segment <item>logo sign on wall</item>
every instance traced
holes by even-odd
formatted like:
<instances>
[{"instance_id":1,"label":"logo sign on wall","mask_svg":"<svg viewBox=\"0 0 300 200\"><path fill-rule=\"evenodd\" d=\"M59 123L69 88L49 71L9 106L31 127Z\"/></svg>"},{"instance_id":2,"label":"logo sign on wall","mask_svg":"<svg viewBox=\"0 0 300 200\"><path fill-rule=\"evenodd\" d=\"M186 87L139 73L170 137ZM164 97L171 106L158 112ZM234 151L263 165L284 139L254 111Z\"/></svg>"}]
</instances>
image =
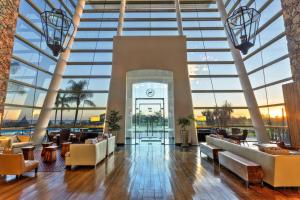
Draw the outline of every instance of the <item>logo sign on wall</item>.
<instances>
[{"instance_id":1,"label":"logo sign on wall","mask_svg":"<svg viewBox=\"0 0 300 200\"><path fill-rule=\"evenodd\" d=\"M146 90L146 94L148 97L152 97L156 94L155 93L154 89L150 88Z\"/></svg>"}]
</instances>

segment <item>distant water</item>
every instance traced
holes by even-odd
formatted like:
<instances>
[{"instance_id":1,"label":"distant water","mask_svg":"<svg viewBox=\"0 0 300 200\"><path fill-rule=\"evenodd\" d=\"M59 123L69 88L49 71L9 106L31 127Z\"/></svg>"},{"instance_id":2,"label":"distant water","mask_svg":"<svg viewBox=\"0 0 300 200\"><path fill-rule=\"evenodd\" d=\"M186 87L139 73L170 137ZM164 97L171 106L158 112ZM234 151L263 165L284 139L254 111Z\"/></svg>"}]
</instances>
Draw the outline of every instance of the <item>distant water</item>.
<instances>
[{"instance_id":1,"label":"distant water","mask_svg":"<svg viewBox=\"0 0 300 200\"><path fill-rule=\"evenodd\" d=\"M12 129L8 130L2 130L0 131L0 135L25 135L30 134L34 132L34 129ZM53 128L50 128L46 130L50 131L58 131L61 129Z\"/></svg>"}]
</instances>

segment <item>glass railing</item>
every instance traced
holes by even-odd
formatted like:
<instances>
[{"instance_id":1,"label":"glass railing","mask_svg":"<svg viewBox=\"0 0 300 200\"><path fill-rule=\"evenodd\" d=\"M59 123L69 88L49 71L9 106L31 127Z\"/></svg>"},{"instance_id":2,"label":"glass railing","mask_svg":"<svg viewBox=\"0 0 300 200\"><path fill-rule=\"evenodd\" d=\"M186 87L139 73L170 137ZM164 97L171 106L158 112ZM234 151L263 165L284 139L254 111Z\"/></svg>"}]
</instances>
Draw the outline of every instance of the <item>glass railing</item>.
<instances>
[{"instance_id":1,"label":"glass railing","mask_svg":"<svg viewBox=\"0 0 300 200\"><path fill-rule=\"evenodd\" d=\"M290 144L290 140L289 131L287 126L266 126L267 131L270 137L271 141L282 141L286 144ZM0 135L31 135L34 131L34 127L18 127L16 128L4 128L0 131ZM86 129L87 131L96 129L100 132L104 131L103 130L103 125L99 125L91 126L93 125L81 126L74 126L76 127L69 125L71 126L55 127L49 127L47 130L48 132L59 131L63 128L66 128L71 129L72 132L80 132L80 129ZM221 128L226 129L227 132L231 133L232 128L234 128L242 130L248 130L248 135L247 140L255 142L256 140L256 135L253 126L241 125L234 125L232 126L223 127ZM202 126L197 126L197 130L204 129L209 129L218 128L220 127L214 126L210 126L200 125Z\"/></svg>"},{"instance_id":2,"label":"glass railing","mask_svg":"<svg viewBox=\"0 0 300 200\"><path fill-rule=\"evenodd\" d=\"M281 141L289 145L290 143L290 138L288 126L269 126L267 125L265 126L268 134L269 134L271 141ZM254 129L253 126L243 125L232 125L230 126L222 127L222 129L224 129L229 133L231 133L231 129L234 128L240 129L243 130L248 130L248 135L247 140L251 141L256 142L256 134ZM210 129L219 128L221 127L215 126L197 126L197 130L202 129Z\"/></svg>"}]
</instances>

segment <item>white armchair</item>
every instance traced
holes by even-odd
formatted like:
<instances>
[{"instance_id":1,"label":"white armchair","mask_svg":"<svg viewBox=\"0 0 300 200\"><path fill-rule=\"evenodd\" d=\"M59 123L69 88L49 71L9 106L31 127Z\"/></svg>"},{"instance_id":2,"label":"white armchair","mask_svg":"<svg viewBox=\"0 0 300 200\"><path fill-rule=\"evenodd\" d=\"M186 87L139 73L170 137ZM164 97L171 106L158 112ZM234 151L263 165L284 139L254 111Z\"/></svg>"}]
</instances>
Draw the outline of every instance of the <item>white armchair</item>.
<instances>
[{"instance_id":1,"label":"white armchair","mask_svg":"<svg viewBox=\"0 0 300 200\"><path fill-rule=\"evenodd\" d=\"M116 137L114 136L107 139L107 156L114 152L115 151Z\"/></svg>"}]
</instances>

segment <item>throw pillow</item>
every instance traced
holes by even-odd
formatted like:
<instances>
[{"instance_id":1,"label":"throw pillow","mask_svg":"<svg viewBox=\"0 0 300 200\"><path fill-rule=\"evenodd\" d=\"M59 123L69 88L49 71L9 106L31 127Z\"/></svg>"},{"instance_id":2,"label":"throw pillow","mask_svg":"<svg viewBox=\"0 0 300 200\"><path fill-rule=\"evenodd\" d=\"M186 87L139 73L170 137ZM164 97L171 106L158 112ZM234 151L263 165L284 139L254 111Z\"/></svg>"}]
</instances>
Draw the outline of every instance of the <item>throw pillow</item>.
<instances>
[{"instance_id":1,"label":"throw pillow","mask_svg":"<svg viewBox=\"0 0 300 200\"><path fill-rule=\"evenodd\" d=\"M9 148L11 148L12 144L12 140L9 138L5 138L7 139L2 138L1 140L0 138L0 147Z\"/></svg>"},{"instance_id":2,"label":"throw pillow","mask_svg":"<svg viewBox=\"0 0 300 200\"><path fill-rule=\"evenodd\" d=\"M31 138L30 136L20 135L17 136L17 137L20 142L30 142Z\"/></svg>"},{"instance_id":3,"label":"throw pillow","mask_svg":"<svg viewBox=\"0 0 300 200\"><path fill-rule=\"evenodd\" d=\"M274 155L289 155L289 150L280 148L266 148L264 149L265 153L266 153Z\"/></svg>"},{"instance_id":4,"label":"throw pillow","mask_svg":"<svg viewBox=\"0 0 300 200\"><path fill-rule=\"evenodd\" d=\"M10 136L11 140L12 143L16 143L19 142L18 139L16 135L12 135L14 136Z\"/></svg>"},{"instance_id":5,"label":"throw pillow","mask_svg":"<svg viewBox=\"0 0 300 200\"><path fill-rule=\"evenodd\" d=\"M85 142L85 144L96 144L97 143L97 139L86 139Z\"/></svg>"}]
</instances>

